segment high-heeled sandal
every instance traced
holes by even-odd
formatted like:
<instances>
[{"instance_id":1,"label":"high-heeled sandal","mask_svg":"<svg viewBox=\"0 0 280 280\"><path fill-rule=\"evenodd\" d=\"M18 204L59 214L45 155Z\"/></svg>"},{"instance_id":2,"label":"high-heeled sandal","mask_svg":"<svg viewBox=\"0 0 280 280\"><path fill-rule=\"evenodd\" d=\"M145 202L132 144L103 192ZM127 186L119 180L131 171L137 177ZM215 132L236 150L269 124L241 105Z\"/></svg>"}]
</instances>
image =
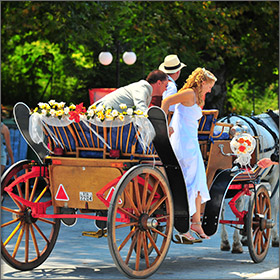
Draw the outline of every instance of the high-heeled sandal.
<instances>
[{"instance_id":1,"label":"high-heeled sandal","mask_svg":"<svg viewBox=\"0 0 280 280\"><path fill-rule=\"evenodd\" d=\"M204 233L199 233L197 230L193 229L192 225L200 225L201 227L201 222L192 222L191 225L190 230L196 234L199 238L203 239L207 239L207 240L211 238Z\"/></svg>"},{"instance_id":2,"label":"high-heeled sandal","mask_svg":"<svg viewBox=\"0 0 280 280\"><path fill-rule=\"evenodd\" d=\"M185 244L191 244L201 242L203 241L201 239L197 239L192 236L189 232L185 233L179 233L175 235L175 237L180 243Z\"/></svg>"}]
</instances>

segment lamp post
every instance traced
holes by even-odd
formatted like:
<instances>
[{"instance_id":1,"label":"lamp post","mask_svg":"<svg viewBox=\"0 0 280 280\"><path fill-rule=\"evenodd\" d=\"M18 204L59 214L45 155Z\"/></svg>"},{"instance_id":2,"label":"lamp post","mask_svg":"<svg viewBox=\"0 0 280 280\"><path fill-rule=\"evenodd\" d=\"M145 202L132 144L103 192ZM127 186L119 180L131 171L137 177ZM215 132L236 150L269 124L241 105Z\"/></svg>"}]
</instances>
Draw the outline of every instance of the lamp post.
<instances>
[{"instance_id":1,"label":"lamp post","mask_svg":"<svg viewBox=\"0 0 280 280\"><path fill-rule=\"evenodd\" d=\"M119 87L120 79L120 58L121 46L119 41L116 41L116 74L117 88ZM113 57L111 53L107 51L106 52L102 52L100 53L98 58L100 63L103 65L110 65L113 60ZM127 51L123 53L123 61L128 65L133 65L136 61L137 57L135 53L131 51Z\"/></svg>"}]
</instances>

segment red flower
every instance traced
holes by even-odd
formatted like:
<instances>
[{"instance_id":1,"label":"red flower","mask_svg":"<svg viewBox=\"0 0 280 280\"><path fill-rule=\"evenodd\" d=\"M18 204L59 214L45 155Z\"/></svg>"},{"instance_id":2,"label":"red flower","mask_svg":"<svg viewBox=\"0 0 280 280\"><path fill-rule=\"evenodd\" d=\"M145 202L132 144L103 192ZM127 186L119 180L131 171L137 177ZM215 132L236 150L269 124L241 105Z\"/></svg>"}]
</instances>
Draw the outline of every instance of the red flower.
<instances>
[{"instance_id":1,"label":"red flower","mask_svg":"<svg viewBox=\"0 0 280 280\"><path fill-rule=\"evenodd\" d=\"M244 138L240 138L239 137L238 142L242 144L243 142L244 144Z\"/></svg>"},{"instance_id":2,"label":"red flower","mask_svg":"<svg viewBox=\"0 0 280 280\"><path fill-rule=\"evenodd\" d=\"M246 147L241 145L238 149L240 152L244 152L246 149Z\"/></svg>"},{"instance_id":3,"label":"red flower","mask_svg":"<svg viewBox=\"0 0 280 280\"><path fill-rule=\"evenodd\" d=\"M86 112L86 108L84 106L83 108L83 103L80 103L78 106L77 104L75 110L69 112L70 117L69 118L70 120L74 120L75 122L79 122L80 120L80 113L81 115L84 114Z\"/></svg>"},{"instance_id":4,"label":"red flower","mask_svg":"<svg viewBox=\"0 0 280 280\"><path fill-rule=\"evenodd\" d=\"M251 141L247 140L245 141L249 147L250 145L251 147Z\"/></svg>"}]
</instances>

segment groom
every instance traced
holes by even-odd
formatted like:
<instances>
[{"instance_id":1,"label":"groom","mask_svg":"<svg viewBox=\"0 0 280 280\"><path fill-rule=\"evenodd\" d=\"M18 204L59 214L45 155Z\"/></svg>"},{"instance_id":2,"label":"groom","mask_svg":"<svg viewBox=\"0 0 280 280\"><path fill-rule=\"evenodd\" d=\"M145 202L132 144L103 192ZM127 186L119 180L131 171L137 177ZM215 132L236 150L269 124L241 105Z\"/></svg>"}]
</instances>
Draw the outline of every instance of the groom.
<instances>
[{"instance_id":1,"label":"groom","mask_svg":"<svg viewBox=\"0 0 280 280\"><path fill-rule=\"evenodd\" d=\"M146 112L150 104L152 97L157 96L161 96L166 89L168 84L168 76L163 71L155 70L150 72L146 79L147 80L141 80L120 88L110 93L93 104L97 106L101 105L105 105L105 107L110 107L115 109L121 112L120 104L125 104L129 107L135 106L136 110L140 110Z\"/></svg>"}]
</instances>

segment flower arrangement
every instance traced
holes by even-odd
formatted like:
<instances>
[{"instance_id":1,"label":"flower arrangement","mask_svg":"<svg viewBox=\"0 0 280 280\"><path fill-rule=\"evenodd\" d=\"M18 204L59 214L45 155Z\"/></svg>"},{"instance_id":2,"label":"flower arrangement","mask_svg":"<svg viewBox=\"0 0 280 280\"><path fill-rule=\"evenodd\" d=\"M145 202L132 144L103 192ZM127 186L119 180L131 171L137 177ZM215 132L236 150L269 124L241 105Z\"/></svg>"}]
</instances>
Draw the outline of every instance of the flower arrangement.
<instances>
[{"instance_id":1,"label":"flower arrangement","mask_svg":"<svg viewBox=\"0 0 280 280\"><path fill-rule=\"evenodd\" d=\"M56 102L55 100L51 100L46 103L39 102L38 105L31 113L32 114L36 113L48 117L54 117L60 119L62 119L66 117L70 120L74 120L76 122L80 122L81 119L89 120L95 118L102 122L106 120L114 120L118 119L119 120L124 121L126 115L131 117L135 116L148 117L140 110L136 110L135 106L130 108L128 108L126 104L120 104L119 107L123 110L120 112L113 108L105 108L105 106L100 105L98 106L92 105L87 109L83 106L83 102L75 106L72 102L68 107L65 102Z\"/></svg>"},{"instance_id":2,"label":"flower arrangement","mask_svg":"<svg viewBox=\"0 0 280 280\"><path fill-rule=\"evenodd\" d=\"M236 155L243 154L252 153L255 147L253 145L252 136L248 134L249 135L242 135L239 137L234 137L231 143L231 146L233 151Z\"/></svg>"},{"instance_id":3,"label":"flower arrangement","mask_svg":"<svg viewBox=\"0 0 280 280\"><path fill-rule=\"evenodd\" d=\"M251 155L253 152L255 148L256 142L255 140L250 134L246 133L240 133L233 138L230 143L231 150L233 151L234 155L238 156L237 157L236 162L238 162L242 165L247 165L250 163Z\"/></svg>"}]
</instances>

